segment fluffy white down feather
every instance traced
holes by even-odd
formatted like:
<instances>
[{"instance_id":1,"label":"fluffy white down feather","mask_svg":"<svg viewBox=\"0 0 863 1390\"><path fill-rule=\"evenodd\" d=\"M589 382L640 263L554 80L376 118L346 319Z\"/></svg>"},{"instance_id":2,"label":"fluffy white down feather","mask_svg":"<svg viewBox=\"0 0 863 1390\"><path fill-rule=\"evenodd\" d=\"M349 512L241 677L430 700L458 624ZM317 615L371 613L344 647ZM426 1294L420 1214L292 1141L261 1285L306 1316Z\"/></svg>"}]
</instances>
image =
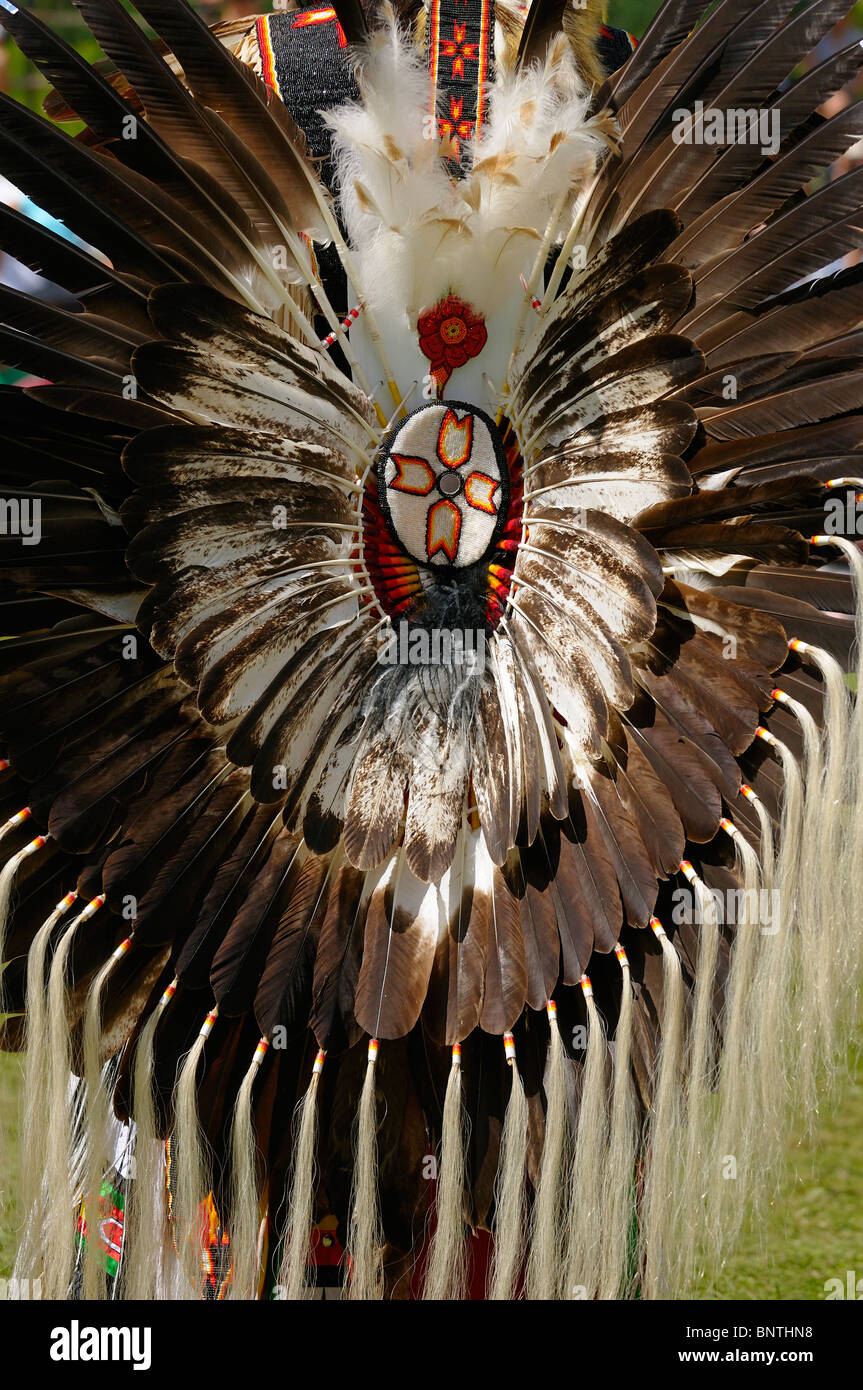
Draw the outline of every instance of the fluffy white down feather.
<instances>
[{"instance_id":1,"label":"fluffy white down feather","mask_svg":"<svg viewBox=\"0 0 863 1390\"><path fill-rule=\"evenodd\" d=\"M546 61L517 72L500 68L488 91L488 119L474 148L472 169L464 179L453 180L442 165L440 141L429 113L429 73L410 39L391 16L372 37L356 71L363 103L345 104L326 115L331 127L342 211L358 265L365 301L374 309L402 307L405 327L414 330L419 313L448 293L460 295L488 318L506 301L522 296L519 275L529 269L559 199L573 200L592 173L606 137L601 123L588 118L589 93L578 73L565 37L550 47ZM568 230L567 206L560 224Z\"/></svg>"}]
</instances>

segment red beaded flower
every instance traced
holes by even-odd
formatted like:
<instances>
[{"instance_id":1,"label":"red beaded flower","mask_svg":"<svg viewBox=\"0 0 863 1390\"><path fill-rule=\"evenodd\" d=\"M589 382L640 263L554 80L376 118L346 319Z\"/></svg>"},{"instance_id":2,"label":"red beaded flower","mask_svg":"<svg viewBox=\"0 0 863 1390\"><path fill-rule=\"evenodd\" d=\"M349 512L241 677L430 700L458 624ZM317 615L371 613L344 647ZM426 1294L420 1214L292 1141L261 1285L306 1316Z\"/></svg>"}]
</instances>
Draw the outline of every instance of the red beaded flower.
<instances>
[{"instance_id":1,"label":"red beaded flower","mask_svg":"<svg viewBox=\"0 0 863 1390\"><path fill-rule=\"evenodd\" d=\"M418 320L419 347L431 362L431 374L435 377L441 394L453 370L478 355L487 342L487 331L482 316L475 313L472 308L456 296L447 296L431 309L421 314Z\"/></svg>"}]
</instances>

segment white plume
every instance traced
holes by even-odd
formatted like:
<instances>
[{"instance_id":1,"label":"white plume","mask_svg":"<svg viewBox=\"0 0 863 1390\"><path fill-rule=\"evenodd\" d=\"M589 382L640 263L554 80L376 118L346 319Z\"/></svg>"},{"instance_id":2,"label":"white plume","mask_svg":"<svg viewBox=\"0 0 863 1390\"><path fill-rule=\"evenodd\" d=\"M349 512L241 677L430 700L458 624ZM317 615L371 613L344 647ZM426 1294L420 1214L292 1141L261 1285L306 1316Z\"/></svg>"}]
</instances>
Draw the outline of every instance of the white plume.
<instances>
[{"instance_id":1,"label":"white plume","mask_svg":"<svg viewBox=\"0 0 863 1390\"><path fill-rule=\"evenodd\" d=\"M602 121L588 118L589 92L577 72L566 37L551 45L545 62L517 72L499 71L487 93L488 118L474 147L472 168L463 179L452 180L441 159L441 143L429 107L429 74L412 43L390 12L363 54L356 74L363 102L340 107L326 115L332 129L342 211L355 253L366 301L373 309L403 307L406 328L414 329L418 314L450 292L459 295L488 318L506 299L522 297L519 275L531 264L560 197L574 198L593 172L600 149L608 140ZM565 211L561 226L569 227Z\"/></svg>"}]
</instances>

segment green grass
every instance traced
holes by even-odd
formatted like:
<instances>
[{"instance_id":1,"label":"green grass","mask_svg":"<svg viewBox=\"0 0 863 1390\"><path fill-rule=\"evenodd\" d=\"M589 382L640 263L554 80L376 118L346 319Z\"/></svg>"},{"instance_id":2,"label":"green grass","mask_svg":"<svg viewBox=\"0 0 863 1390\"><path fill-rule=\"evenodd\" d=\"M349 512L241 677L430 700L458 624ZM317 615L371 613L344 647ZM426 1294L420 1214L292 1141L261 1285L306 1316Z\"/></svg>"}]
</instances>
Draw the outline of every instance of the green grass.
<instances>
[{"instance_id":1,"label":"green grass","mask_svg":"<svg viewBox=\"0 0 863 1390\"><path fill-rule=\"evenodd\" d=\"M863 1061L852 1058L835 1107L820 1116L817 1131L810 1140L798 1135L788 1155L786 1180L764 1223L750 1228L715 1286L715 1297L726 1299L809 1300L825 1298L825 1281L836 1277L845 1282L847 1269L856 1271L857 1279L863 1276Z\"/></svg>"},{"instance_id":2,"label":"green grass","mask_svg":"<svg viewBox=\"0 0 863 1390\"><path fill-rule=\"evenodd\" d=\"M639 39L660 7L660 0L608 0L607 7L608 23L626 29ZM854 6L854 21L859 25L863 20L863 3ZM704 11L710 9L710 0L705 0Z\"/></svg>"},{"instance_id":3,"label":"green grass","mask_svg":"<svg viewBox=\"0 0 863 1390\"><path fill-rule=\"evenodd\" d=\"M610 0L607 7L608 23L627 30L637 37L641 37L659 7L657 0Z\"/></svg>"},{"instance_id":4,"label":"green grass","mask_svg":"<svg viewBox=\"0 0 863 1390\"><path fill-rule=\"evenodd\" d=\"M825 1298L825 1281L835 1277L845 1282L847 1269L863 1276L863 1062L850 1067L835 1110L821 1116L817 1134L811 1141L800 1138L792 1145L784 1187L763 1222L748 1230L732 1258L716 1280L712 1294L716 1299L813 1300ZM17 1222L18 1156L14 1139L17 1121L21 1066L17 1056L0 1055L0 1277L8 1276L13 1262Z\"/></svg>"},{"instance_id":5,"label":"green grass","mask_svg":"<svg viewBox=\"0 0 863 1390\"><path fill-rule=\"evenodd\" d=\"M21 1058L17 1055L0 1053L0 1277L8 1277L13 1264L20 1216L18 1204L20 1155L17 1141L18 1111L21 1077Z\"/></svg>"}]
</instances>

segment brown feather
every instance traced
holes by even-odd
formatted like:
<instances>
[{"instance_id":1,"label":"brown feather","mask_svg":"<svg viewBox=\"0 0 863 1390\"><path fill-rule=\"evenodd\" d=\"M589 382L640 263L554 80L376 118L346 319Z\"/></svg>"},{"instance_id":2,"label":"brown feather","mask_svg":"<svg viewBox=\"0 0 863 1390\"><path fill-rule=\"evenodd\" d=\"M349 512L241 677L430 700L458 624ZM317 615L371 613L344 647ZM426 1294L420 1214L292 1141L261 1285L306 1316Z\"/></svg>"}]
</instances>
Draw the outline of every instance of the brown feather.
<instances>
[{"instance_id":1,"label":"brown feather","mask_svg":"<svg viewBox=\"0 0 863 1390\"><path fill-rule=\"evenodd\" d=\"M314 966L313 987L309 1024L321 1048L330 1049L344 1031L348 1047L360 1036L352 1012L361 956L364 896L367 876L349 864L343 864L330 891L325 915L321 926Z\"/></svg>"},{"instance_id":2,"label":"brown feather","mask_svg":"<svg viewBox=\"0 0 863 1390\"><path fill-rule=\"evenodd\" d=\"M491 878L491 892L481 896L482 910L486 912L488 924L488 951L486 961L484 993L480 1024L484 1031L500 1035L511 1030L525 1005L527 990L527 972L520 911L517 900L511 893L499 868L495 868Z\"/></svg>"},{"instance_id":3,"label":"brown feather","mask_svg":"<svg viewBox=\"0 0 863 1390\"><path fill-rule=\"evenodd\" d=\"M434 958L438 925L435 890L417 880L406 866L403 854L399 853L390 860L379 883L372 894L365 925L362 962L356 992L355 1015L363 1032L385 1039L398 1038L408 1034L420 1015Z\"/></svg>"}]
</instances>

